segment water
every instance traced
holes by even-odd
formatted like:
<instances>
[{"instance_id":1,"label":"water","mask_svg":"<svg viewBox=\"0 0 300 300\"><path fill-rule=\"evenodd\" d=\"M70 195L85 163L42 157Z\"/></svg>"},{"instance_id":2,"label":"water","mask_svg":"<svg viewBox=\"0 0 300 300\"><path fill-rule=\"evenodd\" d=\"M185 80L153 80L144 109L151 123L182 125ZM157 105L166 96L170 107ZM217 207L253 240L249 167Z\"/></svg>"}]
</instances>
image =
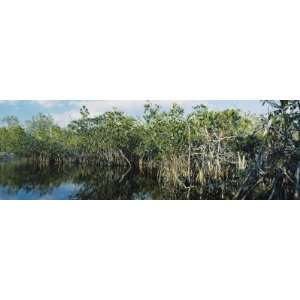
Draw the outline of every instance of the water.
<instances>
[{"instance_id":1,"label":"water","mask_svg":"<svg viewBox=\"0 0 300 300\"><path fill-rule=\"evenodd\" d=\"M117 168L98 166L69 165L57 166L41 166L28 161L13 159L12 160L0 161L0 199L36 200L43 199L74 200L97 199L127 199L140 200L171 199L233 199L239 187L238 182L229 180L220 184L209 183L204 186L195 187L189 191L186 189L175 189L171 187L163 186L159 185L154 174L147 174L131 170ZM248 199L263 199L266 197L262 194L252 193Z\"/></svg>"},{"instance_id":2,"label":"water","mask_svg":"<svg viewBox=\"0 0 300 300\"><path fill-rule=\"evenodd\" d=\"M68 199L179 199L183 196L166 191L157 184L155 177L123 169L104 167L70 165L58 166L41 166L22 160L10 160L12 161L0 162L0 199L16 199L20 200L31 199L57 199L61 200Z\"/></svg>"}]
</instances>

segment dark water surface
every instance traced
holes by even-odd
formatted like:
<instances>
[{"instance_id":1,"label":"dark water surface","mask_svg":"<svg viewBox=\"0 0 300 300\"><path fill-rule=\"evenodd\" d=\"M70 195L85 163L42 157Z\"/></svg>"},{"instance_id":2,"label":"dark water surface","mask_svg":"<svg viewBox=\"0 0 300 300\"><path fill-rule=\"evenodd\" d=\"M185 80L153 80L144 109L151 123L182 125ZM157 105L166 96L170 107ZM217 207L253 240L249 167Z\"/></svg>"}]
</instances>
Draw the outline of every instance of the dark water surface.
<instances>
[{"instance_id":1,"label":"dark water surface","mask_svg":"<svg viewBox=\"0 0 300 300\"><path fill-rule=\"evenodd\" d=\"M122 168L71 164L44 166L25 160L16 159L0 160L0 199L34 200L51 199L65 200L106 199L114 200L121 199L145 200L164 199L188 199L192 200L201 199L233 199L239 188L239 181L235 179L231 180L229 179L219 184L215 184L211 182L202 186L194 186L189 190L185 188L175 189L170 186L164 186L159 185L156 174L148 174ZM266 194L263 186L257 186L245 199L268 199L268 194Z\"/></svg>"},{"instance_id":2,"label":"dark water surface","mask_svg":"<svg viewBox=\"0 0 300 300\"><path fill-rule=\"evenodd\" d=\"M111 168L107 167L100 167L73 165L55 166L42 166L23 160L10 160L12 161L0 162L0 199L80 199L174 199L181 196L173 195L167 193L157 185L155 178L124 169Z\"/></svg>"},{"instance_id":3,"label":"dark water surface","mask_svg":"<svg viewBox=\"0 0 300 300\"><path fill-rule=\"evenodd\" d=\"M106 199L112 200L119 199L147 200L162 199L189 199L193 200L200 199L233 199L238 188L237 181L232 181L225 182L220 185L208 184L188 190L184 188L178 189L159 185L155 174L148 174L122 168L71 164L43 166L29 161L17 159L0 161L0 199L34 200L51 199L65 200ZM255 199L264 198L256 195L249 196Z\"/></svg>"}]
</instances>

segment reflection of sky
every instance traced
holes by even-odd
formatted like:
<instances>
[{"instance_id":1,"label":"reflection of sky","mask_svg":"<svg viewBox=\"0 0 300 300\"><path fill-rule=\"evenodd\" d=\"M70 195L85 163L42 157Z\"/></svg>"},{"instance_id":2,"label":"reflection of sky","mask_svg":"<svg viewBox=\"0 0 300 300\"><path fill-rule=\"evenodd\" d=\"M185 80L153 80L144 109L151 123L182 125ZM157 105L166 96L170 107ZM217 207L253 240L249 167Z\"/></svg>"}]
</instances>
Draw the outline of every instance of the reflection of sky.
<instances>
[{"instance_id":1,"label":"reflection of sky","mask_svg":"<svg viewBox=\"0 0 300 300\"><path fill-rule=\"evenodd\" d=\"M126 113L137 117L142 115L144 108L145 101L0 101L0 119L8 115L14 115L18 117L21 122L31 119L32 117L40 112L47 114L51 114L60 125L65 125L72 120L80 117L79 110L82 105L86 105L93 116L104 112L110 110L115 107ZM159 104L162 108L164 110L168 109L173 102L177 103L184 108L186 113L191 112L193 106L200 104L206 104L210 109L219 110L230 108L236 108L241 110L241 111L254 113L258 114L265 113L267 109L258 101L254 100L254 101L152 101L152 103Z\"/></svg>"},{"instance_id":2,"label":"reflection of sky","mask_svg":"<svg viewBox=\"0 0 300 300\"><path fill-rule=\"evenodd\" d=\"M11 200L17 199L24 200L51 200L53 199L66 200L70 198L70 196L77 192L79 190L80 186L72 183L65 183L58 186L60 187L55 188L48 193L42 193L38 190L29 192L22 188L17 191L18 192L9 193L8 189L0 186L0 199Z\"/></svg>"}]
</instances>

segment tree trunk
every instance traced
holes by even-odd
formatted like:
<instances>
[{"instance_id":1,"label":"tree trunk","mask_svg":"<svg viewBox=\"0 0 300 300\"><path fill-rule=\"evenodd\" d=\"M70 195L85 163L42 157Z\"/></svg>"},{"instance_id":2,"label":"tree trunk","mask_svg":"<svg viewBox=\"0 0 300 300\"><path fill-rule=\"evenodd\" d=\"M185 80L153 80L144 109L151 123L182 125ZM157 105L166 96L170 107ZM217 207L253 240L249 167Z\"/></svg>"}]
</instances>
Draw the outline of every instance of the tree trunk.
<instances>
[{"instance_id":1,"label":"tree trunk","mask_svg":"<svg viewBox=\"0 0 300 300\"><path fill-rule=\"evenodd\" d=\"M295 200L300 200L300 163L299 161L295 176L296 178L295 194Z\"/></svg>"},{"instance_id":2,"label":"tree trunk","mask_svg":"<svg viewBox=\"0 0 300 300\"><path fill-rule=\"evenodd\" d=\"M190 124L188 124L188 141L189 145L188 152L188 177L189 185L191 185L191 137Z\"/></svg>"},{"instance_id":3,"label":"tree trunk","mask_svg":"<svg viewBox=\"0 0 300 300\"><path fill-rule=\"evenodd\" d=\"M131 163L128 159L124 154L122 150L120 149L119 148L119 152L124 159L125 159L131 169Z\"/></svg>"}]
</instances>

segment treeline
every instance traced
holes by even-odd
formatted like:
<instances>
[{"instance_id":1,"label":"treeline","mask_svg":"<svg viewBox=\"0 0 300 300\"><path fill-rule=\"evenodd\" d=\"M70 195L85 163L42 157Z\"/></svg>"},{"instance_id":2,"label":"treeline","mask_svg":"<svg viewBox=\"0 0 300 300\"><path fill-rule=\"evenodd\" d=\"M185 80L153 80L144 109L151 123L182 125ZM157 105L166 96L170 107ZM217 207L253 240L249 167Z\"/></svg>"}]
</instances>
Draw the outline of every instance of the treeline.
<instances>
[{"instance_id":1,"label":"treeline","mask_svg":"<svg viewBox=\"0 0 300 300\"><path fill-rule=\"evenodd\" d=\"M237 110L211 111L204 105L195 106L191 113L186 115L181 107L175 104L167 111L162 111L158 105L147 103L142 117L137 119L115 110L93 117L89 113L88 109L83 106L80 111L81 118L72 122L65 128L58 126L51 116L40 114L22 126L14 116L3 119L0 129L0 152L13 153L19 156L26 157L42 164L59 164L72 163L100 165L122 165L129 169L134 168L144 172L154 172L160 183L176 189L186 189L189 194L195 191L209 193L227 194L232 191L228 197L243 199L253 197L253 193L262 198L299 198L300 156L299 144L300 134L300 101L284 101L263 101L262 104L271 106L269 116L261 117L243 114Z\"/></svg>"}]
</instances>

